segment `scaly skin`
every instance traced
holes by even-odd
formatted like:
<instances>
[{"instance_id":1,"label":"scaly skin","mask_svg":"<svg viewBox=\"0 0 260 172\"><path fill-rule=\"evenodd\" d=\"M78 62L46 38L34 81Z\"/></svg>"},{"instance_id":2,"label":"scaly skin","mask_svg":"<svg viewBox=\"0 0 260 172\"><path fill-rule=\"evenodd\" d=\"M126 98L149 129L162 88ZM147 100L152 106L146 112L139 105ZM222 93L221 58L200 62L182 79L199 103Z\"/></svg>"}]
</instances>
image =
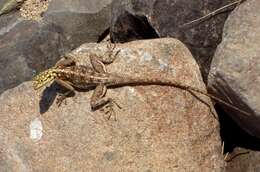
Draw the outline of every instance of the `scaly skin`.
<instances>
[{"instance_id":1,"label":"scaly skin","mask_svg":"<svg viewBox=\"0 0 260 172\"><path fill-rule=\"evenodd\" d=\"M55 80L55 81L69 90L62 96L57 101L59 105L70 93L75 91L74 87L75 88L87 89L91 87L96 87L92 96L90 102L92 109L108 104L112 105L112 103L116 103L110 98L104 97L107 87L112 86L122 86L134 84L137 85L162 85L171 86L192 92L196 92L207 96L220 103L246 115L250 115L249 113L244 111L229 103L215 96L203 91L196 88L178 83L177 82L161 78L152 78L148 76L144 75L139 77L132 78L131 76L127 76L123 74L114 74L106 72L105 66L100 58L94 55L90 55L92 67L85 66L81 65L77 65L75 61L70 57L64 60L57 63L54 67L47 70L43 72L36 76L33 80L34 81L33 85L36 90L42 87L48 83Z\"/></svg>"}]
</instances>

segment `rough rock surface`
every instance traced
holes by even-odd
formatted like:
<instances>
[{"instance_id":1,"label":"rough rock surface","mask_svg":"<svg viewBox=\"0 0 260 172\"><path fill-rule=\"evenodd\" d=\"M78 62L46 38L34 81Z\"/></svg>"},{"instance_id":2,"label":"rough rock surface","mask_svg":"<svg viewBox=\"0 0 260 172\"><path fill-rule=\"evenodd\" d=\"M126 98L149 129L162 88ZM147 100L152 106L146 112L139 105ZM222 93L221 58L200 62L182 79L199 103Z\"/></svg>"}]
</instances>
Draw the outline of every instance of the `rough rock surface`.
<instances>
[{"instance_id":1,"label":"rough rock surface","mask_svg":"<svg viewBox=\"0 0 260 172\"><path fill-rule=\"evenodd\" d=\"M13 89L8 90L0 96L0 136L1 152L0 171L6 172L19 171L105 171L167 171L171 172L202 171L219 172L223 170L223 159L221 151L218 122L210 112L210 108L186 91L171 87L157 86L145 86L123 87L108 90L107 96L114 98L122 107L122 109L115 109L117 116L117 120L107 120L104 114L99 110L94 112L90 111L89 100L93 91L75 93L75 97L68 98L60 108L53 104L56 93L59 89L57 85L53 84L40 92L33 91L31 82L26 82ZM188 50L179 41L172 39L162 39L158 40L141 41L118 45L116 49L121 49L116 60L113 64L108 65L108 71L121 72L135 75L139 72L145 76L149 75L162 78L167 77L201 89L205 89L198 67ZM88 61L87 53L92 52L103 53L107 50L106 45L85 44L73 52L78 55L79 62ZM197 94L205 102L210 103L209 98Z\"/></svg>"},{"instance_id":2,"label":"rough rock surface","mask_svg":"<svg viewBox=\"0 0 260 172\"><path fill-rule=\"evenodd\" d=\"M22 82L31 78L35 70L39 71L47 68L51 66L55 63L62 52L66 49L65 40L63 36L59 34L60 29L52 25L46 25L40 22L35 21L25 20L16 13L14 14L0 16L0 81L0 94L5 90L16 86Z\"/></svg>"},{"instance_id":3,"label":"rough rock surface","mask_svg":"<svg viewBox=\"0 0 260 172\"><path fill-rule=\"evenodd\" d=\"M43 20L47 21L54 24L62 29L63 35L65 36L66 40L70 45L73 49L86 42L96 42L103 33L109 28L111 12L111 0L65 0L67 1L61 0L52 0L49 4L48 10L44 13Z\"/></svg>"},{"instance_id":4,"label":"rough rock surface","mask_svg":"<svg viewBox=\"0 0 260 172\"><path fill-rule=\"evenodd\" d=\"M3 0L5 1L0 1L0 16L5 15L9 13L11 13L15 12L19 9L20 9L21 4L24 3L24 0L18 0L20 1L12 0Z\"/></svg>"},{"instance_id":5,"label":"rough rock surface","mask_svg":"<svg viewBox=\"0 0 260 172\"><path fill-rule=\"evenodd\" d=\"M21 7L20 11L22 16L27 19L38 20L42 19L42 15L48 8L48 6L49 0L26 0L24 4Z\"/></svg>"},{"instance_id":6,"label":"rough rock surface","mask_svg":"<svg viewBox=\"0 0 260 172\"><path fill-rule=\"evenodd\" d=\"M0 7L4 6L2 5L7 1L5 0L0 0Z\"/></svg>"},{"instance_id":7,"label":"rough rock surface","mask_svg":"<svg viewBox=\"0 0 260 172\"><path fill-rule=\"evenodd\" d=\"M259 172L260 170L260 152L258 151L247 150L242 148L237 148L234 152L233 154L237 154L239 153L241 154L235 157L226 164L225 171L223 172Z\"/></svg>"},{"instance_id":8,"label":"rough rock surface","mask_svg":"<svg viewBox=\"0 0 260 172\"><path fill-rule=\"evenodd\" d=\"M0 0L0 9L1 9L6 1L7 0Z\"/></svg>"},{"instance_id":9,"label":"rough rock surface","mask_svg":"<svg viewBox=\"0 0 260 172\"><path fill-rule=\"evenodd\" d=\"M180 40L188 47L199 64L201 68L204 79L206 79L212 57L219 42L220 44L223 26L229 12L224 13L217 15L206 21L189 28L183 28L182 25L205 15L235 0L156 0L137 0L133 1L127 0L114 0L112 4L112 13L111 36L114 41L119 42L124 42L139 39L143 39L161 37L173 37Z\"/></svg>"},{"instance_id":10,"label":"rough rock surface","mask_svg":"<svg viewBox=\"0 0 260 172\"><path fill-rule=\"evenodd\" d=\"M108 28L110 13L109 0L98 1L100 3L95 3L96 1L85 1L65 0L67 1L52 0L49 5L49 8L42 21L26 20L20 17L18 13L13 13L1 16L0 19L0 82L0 93L19 84L23 81L30 79L35 71L40 71L53 65L59 59L60 55L77 47L84 42L97 42L100 35Z\"/></svg>"},{"instance_id":11,"label":"rough rock surface","mask_svg":"<svg viewBox=\"0 0 260 172\"><path fill-rule=\"evenodd\" d=\"M231 14L225 25L222 42L218 48L213 59L209 79L209 87L220 97L226 98L238 106L238 107L247 111L252 114L250 116L246 116L237 112L234 112L226 108L226 110L237 123L250 134L259 138L260 138L260 86L259 88L260 82L260 48L259 50L260 42L260 14L259 16L260 1L256 0L248 0Z\"/></svg>"}]
</instances>

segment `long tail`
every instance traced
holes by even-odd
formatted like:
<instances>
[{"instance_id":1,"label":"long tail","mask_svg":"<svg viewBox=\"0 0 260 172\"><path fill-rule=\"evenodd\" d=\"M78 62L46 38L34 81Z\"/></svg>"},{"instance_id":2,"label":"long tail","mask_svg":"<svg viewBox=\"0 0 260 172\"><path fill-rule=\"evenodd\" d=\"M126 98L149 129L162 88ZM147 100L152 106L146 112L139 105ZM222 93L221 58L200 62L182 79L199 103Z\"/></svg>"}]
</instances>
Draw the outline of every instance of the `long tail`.
<instances>
[{"instance_id":1,"label":"long tail","mask_svg":"<svg viewBox=\"0 0 260 172\"><path fill-rule=\"evenodd\" d=\"M251 116L251 114L243 110L242 110L234 105L230 103L229 103L222 99L206 92L199 90L199 89L188 86L186 86L187 90L193 91L204 95L209 97L214 100L220 103L225 105L226 106L235 110L248 116Z\"/></svg>"},{"instance_id":2,"label":"long tail","mask_svg":"<svg viewBox=\"0 0 260 172\"><path fill-rule=\"evenodd\" d=\"M224 105L241 113L248 116L251 116L251 114L243 110L242 110L236 106L218 97L197 88L186 85L176 82L170 80L156 79L150 79L152 78L147 79L139 78L125 77L115 76L116 79L114 81L111 85L119 86L128 85L158 85L171 86L185 90L194 92L199 93L208 97Z\"/></svg>"}]
</instances>

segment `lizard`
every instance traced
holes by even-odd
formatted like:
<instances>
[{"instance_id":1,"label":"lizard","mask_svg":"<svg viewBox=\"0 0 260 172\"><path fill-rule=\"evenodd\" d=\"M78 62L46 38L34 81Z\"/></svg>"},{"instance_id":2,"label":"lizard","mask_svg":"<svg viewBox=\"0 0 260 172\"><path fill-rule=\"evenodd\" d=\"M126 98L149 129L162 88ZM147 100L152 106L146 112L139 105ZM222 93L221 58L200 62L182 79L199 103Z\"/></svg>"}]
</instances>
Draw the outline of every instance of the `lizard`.
<instances>
[{"instance_id":1,"label":"lizard","mask_svg":"<svg viewBox=\"0 0 260 172\"><path fill-rule=\"evenodd\" d=\"M251 115L245 111L240 109L234 105L225 101L224 100L206 92L194 87L182 84L178 82L161 78L141 77L135 77L127 76L123 74L111 73L107 72L105 64L112 63L115 59L116 55L113 57L110 52L109 57L103 58L94 54L89 55L91 66L83 65L78 65L72 54L68 54L64 55L64 58L57 62L54 67L52 67L40 73L33 78L33 86L35 90L37 90L49 83L55 81L60 85L64 87L68 90L63 94L59 95L56 102L59 107L63 101L67 96L68 98L71 93L75 93L75 88L83 89L87 89L95 87L94 92L92 95L90 102L91 109L94 110L98 108L106 105L110 108L109 113L113 113L113 105L116 104L120 108L121 108L114 100L105 96L107 88L113 86L125 86L134 84L135 85L158 85L171 86L192 92L195 92L206 96L230 108L246 115Z\"/></svg>"}]
</instances>

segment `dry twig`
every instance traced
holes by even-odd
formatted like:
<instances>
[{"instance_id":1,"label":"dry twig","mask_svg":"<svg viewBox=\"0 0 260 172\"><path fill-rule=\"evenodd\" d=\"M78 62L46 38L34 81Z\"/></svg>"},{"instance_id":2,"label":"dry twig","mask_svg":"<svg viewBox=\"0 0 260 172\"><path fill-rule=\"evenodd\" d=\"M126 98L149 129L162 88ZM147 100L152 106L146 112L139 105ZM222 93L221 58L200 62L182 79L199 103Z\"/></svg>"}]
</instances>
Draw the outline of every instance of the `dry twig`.
<instances>
[{"instance_id":1,"label":"dry twig","mask_svg":"<svg viewBox=\"0 0 260 172\"><path fill-rule=\"evenodd\" d=\"M210 18L225 11L231 7L235 8L237 6L244 1L246 0L238 0L234 2L233 2L222 7L204 16L197 19L191 21L182 25L180 28L188 28L195 25L205 21Z\"/></svg>"}]
</instances>

